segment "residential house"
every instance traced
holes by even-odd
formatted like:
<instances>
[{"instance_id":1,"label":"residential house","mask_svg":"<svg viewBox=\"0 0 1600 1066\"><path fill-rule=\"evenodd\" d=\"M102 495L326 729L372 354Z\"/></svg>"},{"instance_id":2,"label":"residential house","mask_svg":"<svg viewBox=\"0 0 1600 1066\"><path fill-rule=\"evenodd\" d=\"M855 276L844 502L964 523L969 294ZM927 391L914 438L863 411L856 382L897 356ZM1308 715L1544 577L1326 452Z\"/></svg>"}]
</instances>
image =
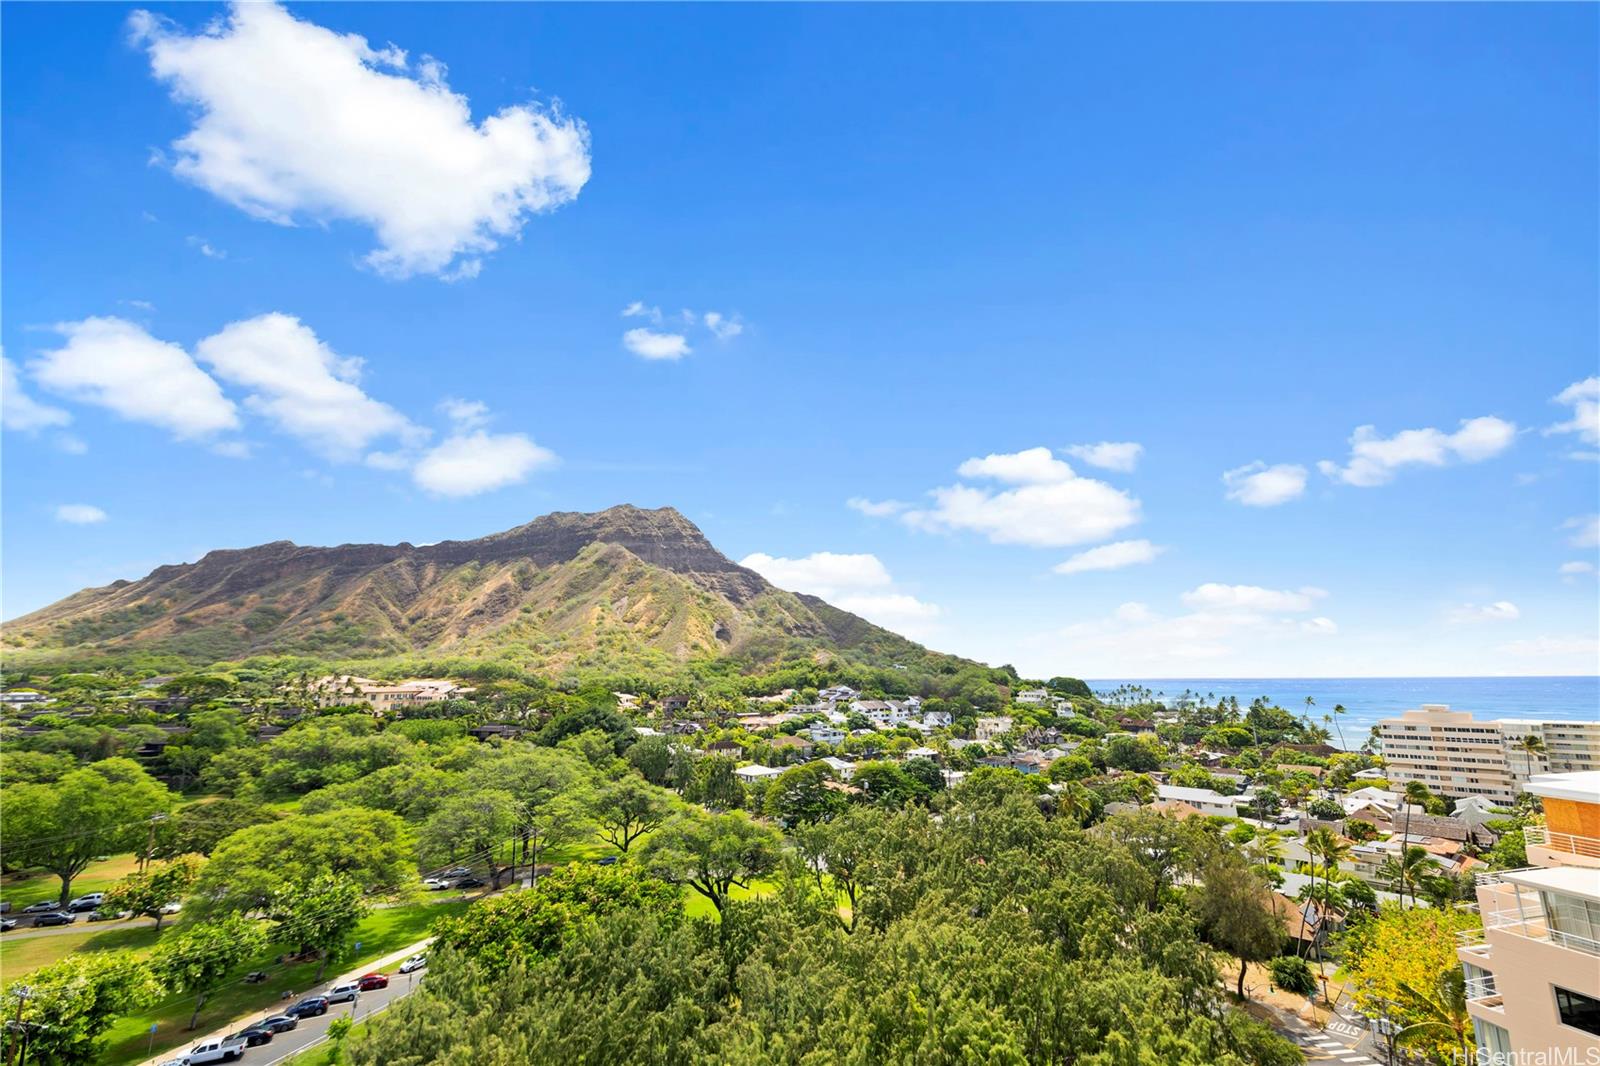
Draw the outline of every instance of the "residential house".
<instances>
[{"instance_id":1,"label":"residential house","mask_svg":"<svg viewBox=\"0 0 1600 1066\"><path fill-rule=\"evenodd\" d=\"M1249 802L1242 796L1224 796L1210 789L1181 787L1160 783L1157 787L1157 799L1164 801L1176 801L1185 803L1195 808L1204 814L1218 816L1237 816L1239 805Z\"/></svg>"},{"instance_id":2,"label":"residential house","mask_svg":"<svg viewBox=\"0 0 1600 1066\"><path fill-rule=\"evenodd\" d=\"M839 685L820 690L818 694L818 701L826 703L848 702L859 698L860 692L849 686Z\"/></svg>"},{"instance_id":3,"label":"residential house","mask_svg":"<svg viewBox=\"0 0 1600 1066\"><path fill-rule=\"evenodd\" d=\"M978 717L975 726L974 735L976 740L981 743L987 743L997 737L1010 731L1014 723L1014 719L1009 716Z\"/></svg>"},{"instance_id":4,"label":"residential house","mask_svg":"<svg viewBox=\"0 0 1600 1066\"><path fill-rule=\"evenodd\" d=\"M734 774L747 784L770 779L781 775L785 769L781 767L771 767L758 764L753 764L734 769Z\"/></svg>"},{"instance_id":5,"label":"residential house","mask_svg":"<svg viewBox=\"0 0 1600 1066\"><path fill-rule=\"evenodd\" d=\"M812 742L833 745L842 744L846 735L845 731L832 726L819 723L811 726L806 730Z\"/></svg>"},{"instance_id":6,"label":"residential house","mask_svg":"<svg viewBox=\"0 0 1600 1066\"><path fill-rule=\"evenodd\" d=\"M809 755L813 747L812 741L795 735L781 735L773 737L768 744L776 751L784 753L795 753L801 756Z\"/></svg>"},{"instance_id":7,"label":"residential house","mask_svg":"<svg viewBox=\"0 0 1600 1066\"><path fill-rule=\"evenodd\" d=\"M1012 698L1016 703L1029 706L1042 706L1051 702L1051 693L1045 689L1033 689L1019 692Z\"/></svg>"},{"instance_id":8,"label":"residential house","mask_svg":"<svg viewBox=\"0 0 1600 1066\"><path fill-rule=\"evenodd\" d=\"M738 756L742 755L744 748L738 741L730 739L723 739L708 744L704 749L707 755Z\"/></svg>"},{"instance_id":9,"label":"residential house","mask_svg":"<svg viewBox=\"0 0 1600 1066\"><path fill-rule=\"evenodd\" d=\"M839 779L846 781L852 779L855 769L855 764L849 761L830 756L817 760L826 764Z\"/></svg>"},{"instance_id":10,"label":"residential house","mask_svg":"<svg viewBox=\"0 0 1600 1066\"><path fill-rule=\"evenodd\" d=\"M660 697L657 703L659 710L664 714L669 715L683 712L688 709L691 699L688 694L673 694Z\"/></svg>"},{"instance_id":11,"label":"residential house","mask_svg":"<svg viewBox=\"0 0 1600 1066\"><path fill-rule=\"evenodd\" d=\"M929 728L949 728L953 721L953 715L947 711L928 711L923 714L922 722Z\"/></svg>"}]
</instances>

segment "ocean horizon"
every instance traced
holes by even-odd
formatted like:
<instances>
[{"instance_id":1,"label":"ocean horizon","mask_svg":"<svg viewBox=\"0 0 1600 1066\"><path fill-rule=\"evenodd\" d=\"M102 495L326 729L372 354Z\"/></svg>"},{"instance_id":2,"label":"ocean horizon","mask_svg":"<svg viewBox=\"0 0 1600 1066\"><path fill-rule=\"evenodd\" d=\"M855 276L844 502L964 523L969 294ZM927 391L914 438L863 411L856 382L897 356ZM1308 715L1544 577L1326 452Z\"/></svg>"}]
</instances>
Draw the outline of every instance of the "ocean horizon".
<instances>
[{"instance_id":1,"label":"ocean horizon","mask_svg":"<svg viewBox=\"0 0 1600 1066\"><path fill-rule=\"evenodd\" d=\"M1244 705L1259 696L1299 714L1308 695L1316 701L1310 715L1318 722L1338 703L1348 712L1338 719L1350 747L1359 747L1373 724L1424 704L1444 704L1482 719L1519 718L1568 721L1600 721L1600 675L1554 676L1286 678L1187 678L1083 679L1097 693L1106 693L1124 684L1144 687L1171 700L1187 690L1212 700L1233 695ZM1330 727L1337 743L1338 731Z\"/></svg>"}]
</instances>

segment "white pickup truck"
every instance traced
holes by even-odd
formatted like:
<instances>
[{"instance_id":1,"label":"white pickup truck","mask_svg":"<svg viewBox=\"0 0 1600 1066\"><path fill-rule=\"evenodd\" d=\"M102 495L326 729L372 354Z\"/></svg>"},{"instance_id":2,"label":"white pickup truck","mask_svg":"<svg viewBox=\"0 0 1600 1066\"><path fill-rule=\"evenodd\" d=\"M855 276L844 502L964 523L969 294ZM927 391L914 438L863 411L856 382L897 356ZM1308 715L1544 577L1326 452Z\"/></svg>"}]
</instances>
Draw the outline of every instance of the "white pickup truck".
<instances>
[{"instance_id":1,"label":"white pickup truck","mask_svg":"<svg viewBox=\"0 0 1600 1066\"><path fill-rule=\"evenodd\" d=\"M201 1064L236 1061L243 1056L247 1046L246 1040L241 1037L232 1037L223 1039L208 1041L196 1045L182 1060L186 1066L201 1066Z\"/></svg>"}]
</instances>

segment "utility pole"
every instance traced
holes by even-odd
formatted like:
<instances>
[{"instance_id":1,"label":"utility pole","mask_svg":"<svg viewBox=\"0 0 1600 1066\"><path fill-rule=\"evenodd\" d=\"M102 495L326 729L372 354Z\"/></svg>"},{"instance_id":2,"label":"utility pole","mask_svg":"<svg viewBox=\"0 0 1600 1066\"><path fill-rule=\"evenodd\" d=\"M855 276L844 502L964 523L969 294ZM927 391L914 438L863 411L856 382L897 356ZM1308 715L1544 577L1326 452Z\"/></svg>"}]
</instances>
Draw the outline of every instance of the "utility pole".
<instances>
[{"instance_id":1,"label":"utility pole","mask_svg":"<svg viewBox=\"0 0 1600 1066\"><path fill-rule=\"evenodd\" d=\"M150 818L147 845L146 849L140 857L139 870L143 873L154 851L154 840L157 824L168 819L169 816L164 813L157 813Z\"/></svg>"},{"instance_id":2,"label":"utility pole","mask_svg":"<svg viewBox=\"0 0 1600 1066\"><path fill-rule=\"evenodd\" d=\"M31 994L31 987L26 985L17 985L10 990L10 994L16 998L17 1002L15 1019L12 1024L14 1028L21 1036L23 1043L23 1055L25 1055L26 1037L26 1031L22 1019L24 1004ZM14 1039L8 1043L7 1062L9 1066L17 1060L17 1045Z\"/></svg>"}]
</instances>

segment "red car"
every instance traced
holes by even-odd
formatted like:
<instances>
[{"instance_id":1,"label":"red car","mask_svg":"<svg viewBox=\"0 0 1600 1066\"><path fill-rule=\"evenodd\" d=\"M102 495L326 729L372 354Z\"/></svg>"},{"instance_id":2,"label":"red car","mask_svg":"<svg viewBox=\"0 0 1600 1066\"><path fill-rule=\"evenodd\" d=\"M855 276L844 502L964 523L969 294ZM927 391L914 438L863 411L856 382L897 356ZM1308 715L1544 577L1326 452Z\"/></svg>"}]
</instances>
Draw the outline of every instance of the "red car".
<instances>
[{"instance_id":1,"label":"red car","mask_svg":"<svg viewBox=\"0 0 1600 1066\"><path fill-rule=\"evenodd\" d=\"M390 982L386 974L379 973L370 973L359 978L358 986L361 991L368 991L386 988Z\"/></svg>"}]
</instances>

